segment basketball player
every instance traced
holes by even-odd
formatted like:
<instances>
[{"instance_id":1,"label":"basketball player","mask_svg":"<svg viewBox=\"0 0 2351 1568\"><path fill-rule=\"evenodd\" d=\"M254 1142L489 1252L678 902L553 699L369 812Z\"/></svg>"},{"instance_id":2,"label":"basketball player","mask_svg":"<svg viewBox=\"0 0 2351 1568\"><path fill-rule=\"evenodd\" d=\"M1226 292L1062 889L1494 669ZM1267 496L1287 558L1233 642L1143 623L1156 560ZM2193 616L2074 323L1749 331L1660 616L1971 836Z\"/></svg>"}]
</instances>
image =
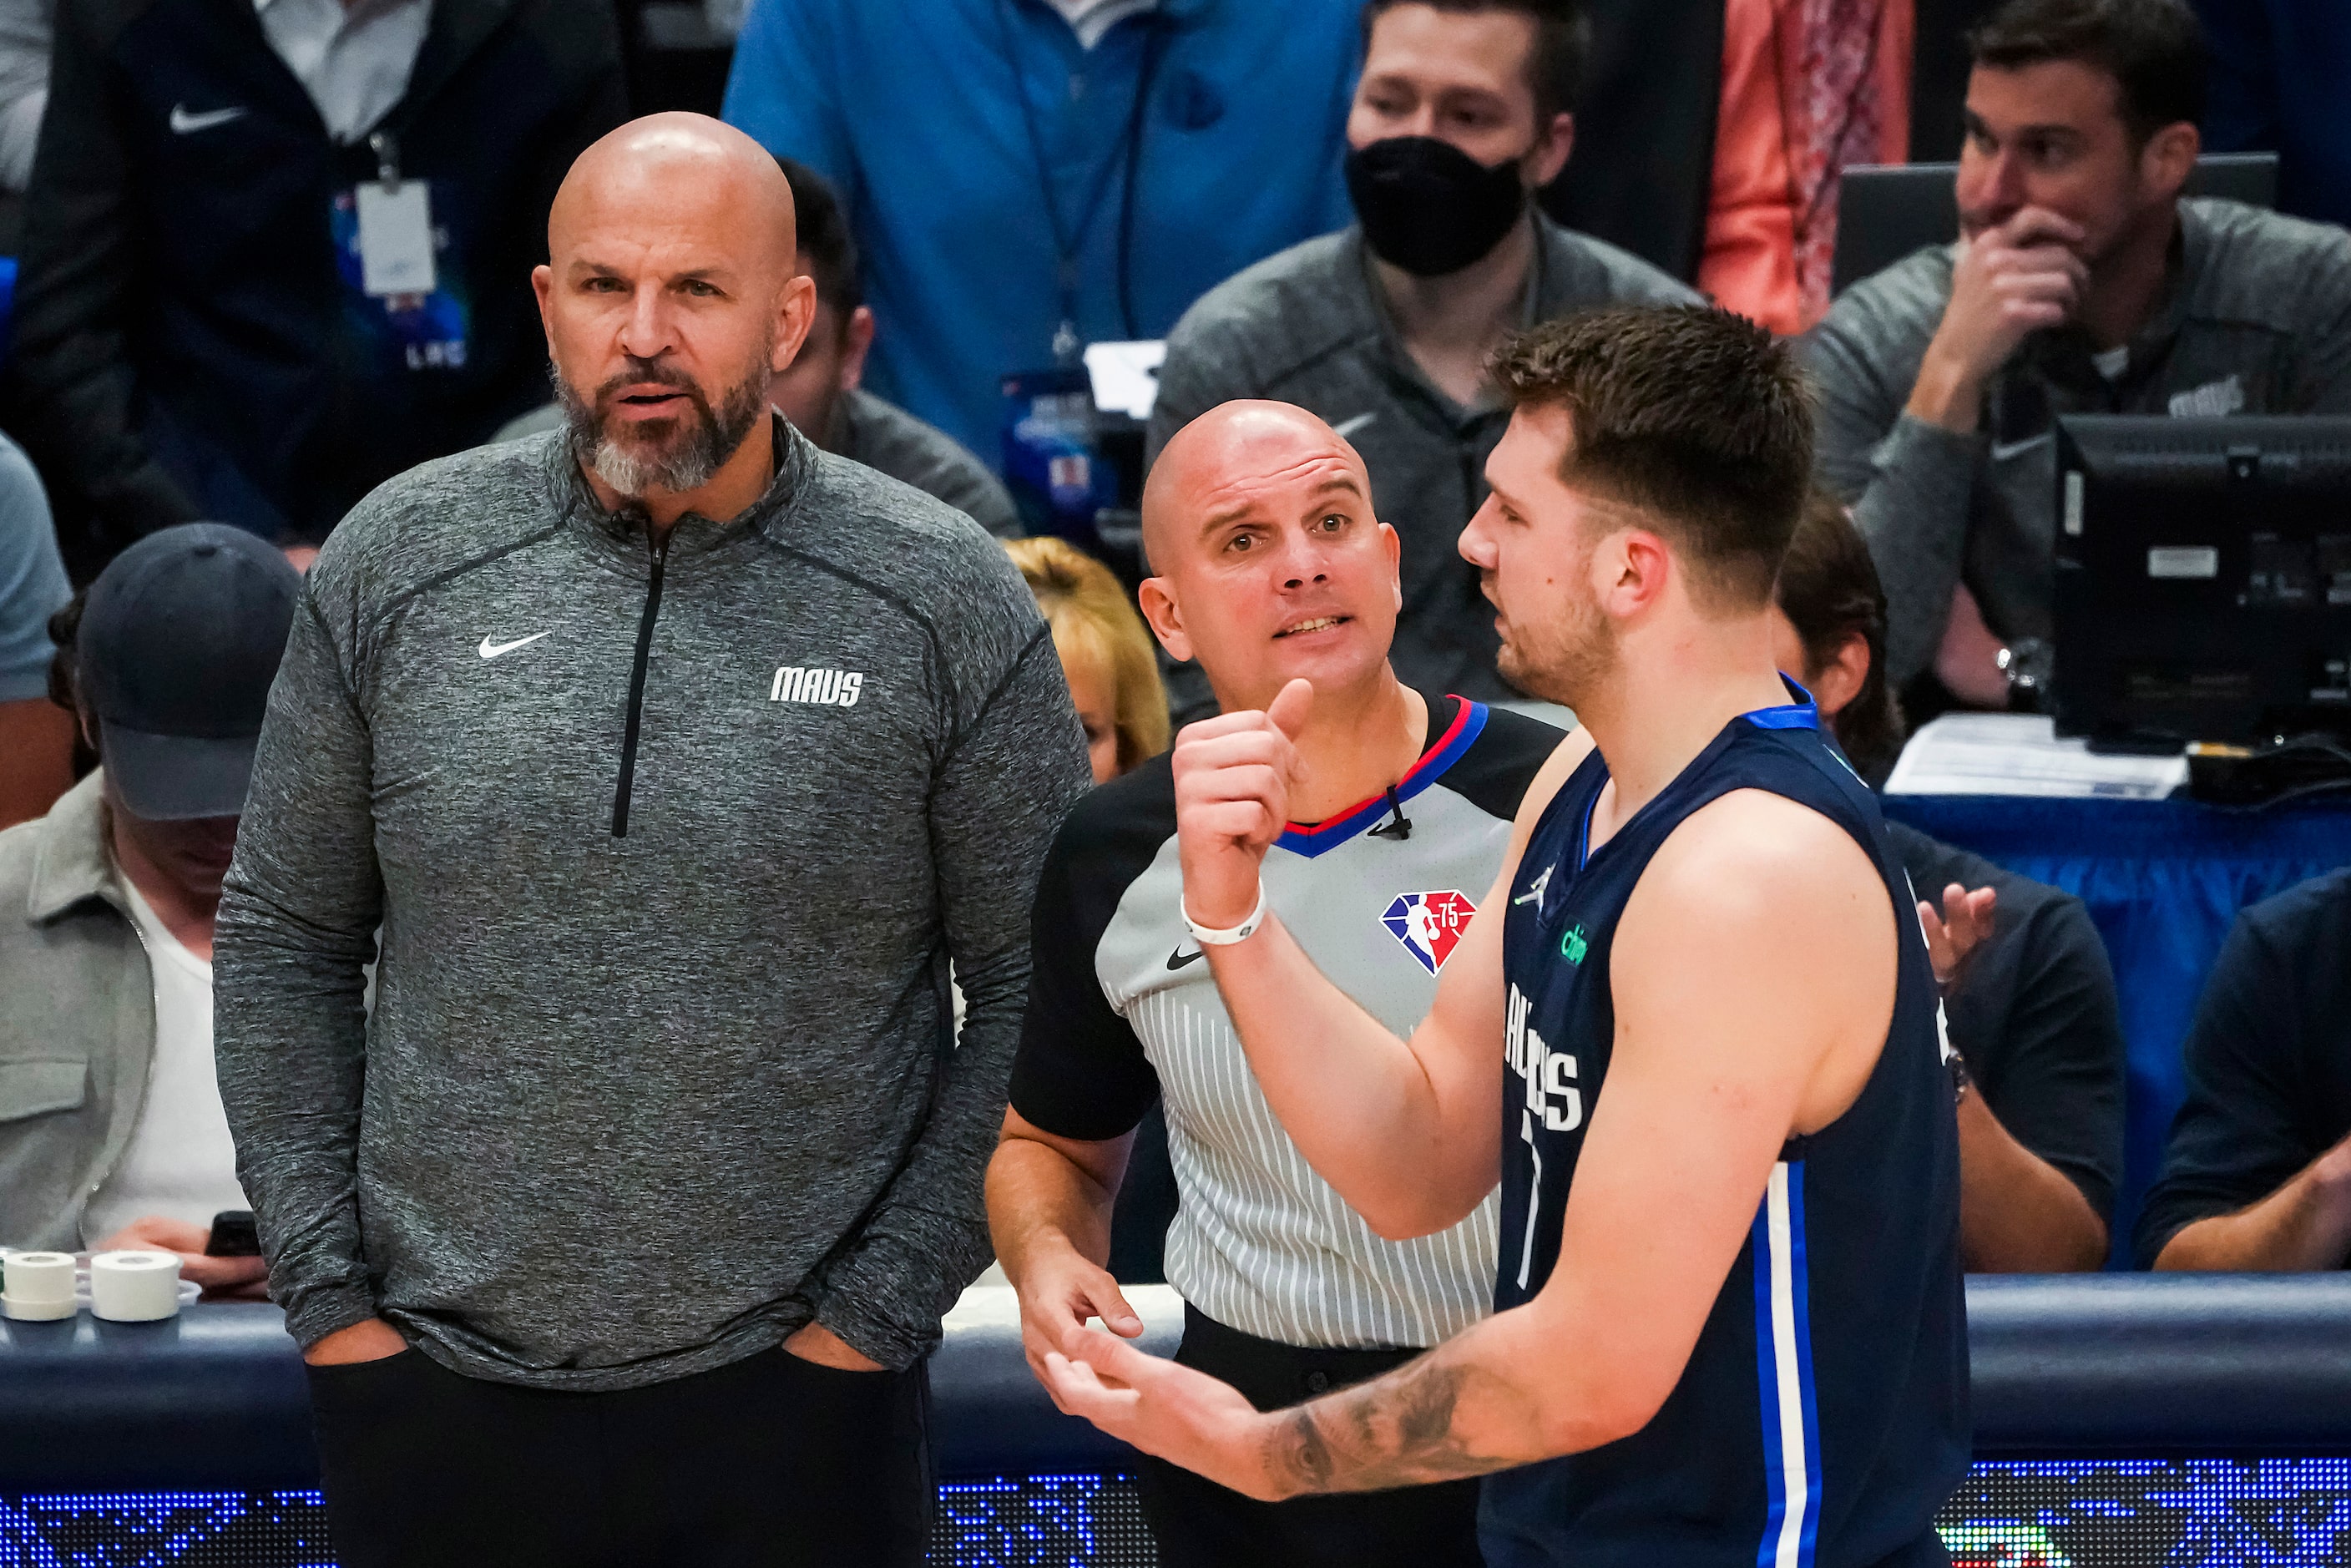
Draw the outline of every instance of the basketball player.
<instances>
[{"instance_id":1,"label":"basketball player","mask_svg":"<svg viewBox=\"0 0 2351 1568\"><path fill-rule=\"evenodd\" d=\"M1164 1107L1179 1205L1168 1235L1165 1273L1187 1303L1180 1364L1211 1374L1268 1409L1392 1370L1487 1314L1498 1217L1490 1195L1433 1235L1383 1240L1308 1166L1258 1090L1202 954L1182 925L1176 789L1164 756L1086 796L1060 830L1036 898L1029 1004L987 1197L998 1255L1022 1299L1024 1343L1034 1364L1092 1315L1130 1335L1142 1330L1105 1267L1113 1208L1136 1128L1156 1099ZM1313 413L1277 402L1229 402L1173 436L1153 469L1142 508L1152 576L1140 600L1169 653L1198 663L1226 711L1262 710L1291 678L1311 679L1319 703L1297 742L1313 779L1288 797L1295 818L1266 852L1266 886L1317 966L1389 1028L1408 1030L1426 1013L1478 895L1495 879L1526 792L1563 737L1535 719L1400 682L1388 663L1400 599L1397 533L1374 517L1370 479L1356 451ZM1468 1479L1364 1496L1262 1502L1147 1458L1139 1471L1143 1502L1165 1568L1477 1568L1478 1485Z\"/></svg>"},{"instance_id":2,"label":"basketball player","mask_svg":"<svg viewBox=\"0 0 2351 1568\"><path fill-rule=\"evenodd\" d=\"M1820 730L1813 704L1772 669L1770 590L1804 497L1812 434L1804 385L1767 332L1729 314L1685 308L1601 312L1539 327L1504 350L1496 372L1516 412L1487 469L1494 491L1462 538L1497 610L1507 676L1578 711L1597 750L1565 746L1530 792L1502 870L1409 1041L1396 1039L1323 978L1263 901L1258 864L1287 817L1312 687L1293 681L1263 714L1228 714L1187 729L1174 759L1186 922L1205 949L1263 1091L1303 1154L1383 1236L1405 1237L1453 1223L1502 1177L1497 1314L1394 1374L1283 1412L1262 1414L1215 1380L1081 1328L1045 1359L1058 1401L1138 1447L1262 1498L1487 1475L1481 1537L1489 1563L1727 1568L1941 1564L1932 1516L1965 1468L1969 1440L1953 1085L1941 1058L1935 986L1907 886L1869 795Z\"/></svg>"}]
</instances>

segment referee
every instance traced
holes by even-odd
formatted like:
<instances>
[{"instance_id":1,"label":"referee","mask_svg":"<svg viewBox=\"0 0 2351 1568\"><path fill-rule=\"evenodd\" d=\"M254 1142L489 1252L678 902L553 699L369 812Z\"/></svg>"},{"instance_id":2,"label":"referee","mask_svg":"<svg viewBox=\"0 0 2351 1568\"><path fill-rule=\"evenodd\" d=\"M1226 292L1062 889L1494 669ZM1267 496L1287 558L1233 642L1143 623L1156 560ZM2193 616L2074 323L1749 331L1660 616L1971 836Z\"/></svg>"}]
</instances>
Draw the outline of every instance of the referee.
<instances>
[{"instance_id":1,"label":"referee","mask_svg":"<svg viewBox=\"0 0 2351 1568\"><path fill-rule=\"evenodd\" d=\"M1113 1200L1136 1125L1162 1100L1180 1203L1166 1242L1166 1274L1188 1304L1180 1361L1236 1385L1262 1410L1286 1406L1392 1369L1486 1314L1498 1242L1492 1200L1451 1229L1402 1243L1382 1240L1307 1164L1266 1104L1181 909L1173 779L1165 755L1090 794L1061 830L1043 873L1033 918L1031 993L1002 1141L988 1176L989 1214L999 1255L1022 1300L1024 1344L1033 1365L1091 1316L1130 1336L1142 1327L1104 1268ZM1400 684L1387 662L1398 606L1398 536L1374 517L1368 479L1355 451L1315 416L1283 403L1234 402L1205 414L1173 438L1152 472L1143 510L1153 577L1141 602L1171 655L1197 661L1226 711L1262 708L1294 677L1314 682L1303 810L1265 860L1267 899L1325 972L1390 1029L1408 1033L1432 1003L1439 972L1500 864L1521 797L1562 736L1536 720ZM1477 1564L1477 1484L1469 1480L1376 1494L1259 1503L1157 1459L1143 1460L1144 1508L1167 1564Z\"/></svg>"},{"instance_id":2,"label":"referee","mask_svg":"<svg viewBox=\"0 0 2351 1568\"><path fill-rule=\"evenodd\" d=\"M333 534L309 576L270 704L217 936L218 1077L278 1301L306 1356L336 1556L345 1565L919 1564L932 1506L923 1364L946 1308L987 1260L982 1196L1028 978L1023 911L1055 825L1087 778L1084 747L1046 625L1003 550L960 512L805 440L768 408L768 385L806 334L813 288L795 272L791 190L772 158L739 132L700 116L662 115L621 128L581 155L555 201L538 290L568 429L428 464L378 488ZM959 1045L950 1036L949 959L969 1002Z\"/></svg>"}]
</instances>

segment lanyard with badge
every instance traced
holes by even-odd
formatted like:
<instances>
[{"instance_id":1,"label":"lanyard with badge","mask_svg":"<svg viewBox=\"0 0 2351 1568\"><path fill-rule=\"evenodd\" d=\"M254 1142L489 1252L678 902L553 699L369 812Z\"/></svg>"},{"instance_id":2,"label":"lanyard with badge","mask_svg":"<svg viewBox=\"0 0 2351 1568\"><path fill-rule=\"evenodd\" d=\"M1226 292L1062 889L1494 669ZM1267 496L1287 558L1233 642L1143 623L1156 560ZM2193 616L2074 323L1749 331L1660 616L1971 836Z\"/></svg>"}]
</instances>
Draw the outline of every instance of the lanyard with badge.
<instances>
[{"instance_id":1,"label":"lanyard with badge","mask_svg":"<svg viewBox=\"0 0 2351 1568\"><path fill-rule=\"evenodd\" d=\"M447 230L434 221L431 181L402 177L397 139L386 130L368 138L378 164L378 178L336 193L329 216L339 273L345 285L349 313L365 335L381 340L392 362L411 371L459 370L466 363L469 308L453 268L443 265L452 244Z\"/></svg>"},{"instance_id":2,"label":"lanyard with badge","mask_svg":"<svg viewBox=\"0 0 2351 1568\"><path fill-rule=\"evenodd\" d=\"M1051 367L1009 371L1002 379L1002 453L1006 480L1030 529L1090 541L1095 538L1095 514L1117 502L1117 476L1097 450L1093 391L1083 361L1085 344L1076 320L1080 252L1105 201L1112 178L1124 169L1119 265L1122 304L1126 304L1126 255L1142 124L1164 47L1162 33L1155 26L1144 47L1134 99L1120 141L1102 161L1074 214L1064 213L1016 45L1009 0L994 0L1000 41L1033 158L1054 247L1059 319L1050 342Z\"/></svg>"}]
</instances>

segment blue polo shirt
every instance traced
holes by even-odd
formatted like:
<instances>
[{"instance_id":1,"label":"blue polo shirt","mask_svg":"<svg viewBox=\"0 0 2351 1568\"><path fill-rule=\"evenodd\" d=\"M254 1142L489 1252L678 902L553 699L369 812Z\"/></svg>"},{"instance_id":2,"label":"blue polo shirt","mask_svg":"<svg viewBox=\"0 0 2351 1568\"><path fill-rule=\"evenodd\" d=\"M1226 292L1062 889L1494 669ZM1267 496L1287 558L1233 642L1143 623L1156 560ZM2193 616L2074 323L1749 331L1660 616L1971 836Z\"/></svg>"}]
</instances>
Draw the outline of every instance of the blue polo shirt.
<instances>
[{"instance_id":1,"label":"blue polo shirt","mask_svg":"<svg viewBox=\"0 0 2351 1568\"><path fill-rule=\"evenodd\" d=\"M999 465L999 378L1048 364L1061 307L1054 210L1075 248L1075 326L1087 340L1163 337L1198 295L1254 261L1352 220L1342 175L1346 119L1358 63L1357 0L1173 0L1116 23L1091 51L1044 0L755 0L737 45L724 116L776 152L802 160L839 185L863 256L865 290L880 324L868 373L874 389ZM1133 152L1134 199L1127 203L1128 135L1146 68L1150 76ZM1123 216L1127 225L1124 299L1119 275Z\"/></svg>"}]
</instances>

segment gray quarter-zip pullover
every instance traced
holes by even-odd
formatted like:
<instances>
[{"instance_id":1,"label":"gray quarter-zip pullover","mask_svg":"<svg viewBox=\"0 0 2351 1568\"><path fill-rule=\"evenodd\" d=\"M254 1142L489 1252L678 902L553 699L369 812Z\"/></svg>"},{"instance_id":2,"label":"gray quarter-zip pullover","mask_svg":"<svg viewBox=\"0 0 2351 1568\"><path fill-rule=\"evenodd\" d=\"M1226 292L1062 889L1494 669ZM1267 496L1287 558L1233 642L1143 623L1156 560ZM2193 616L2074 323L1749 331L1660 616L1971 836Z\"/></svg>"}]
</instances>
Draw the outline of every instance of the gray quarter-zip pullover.
<instances>
[{"instance_id":1,"label":"gray quarter-zip pullover","mask_svg":"<svg viewBox=\"0 0 2351 1568\"><path fill-rule=\"evenodd\" d=\"M1028 591L998 545L952 508L810 444L777 419L778 478L760 503L725 526L688 516L657 546L640 519L601 512L556 434L470 452L417 468L378 489L337 529L310 576L275 690L215 944L220 1082L281 1303L300 1343L380 1313L444 1364L495 1381L584 1390L640 1386L766 1350L813 1318L887 1366L904 1367L935 1343L939 1317L988 1258L980 1186L1001 1115L1028 975L1027 919L1033 882L1057 822L1088 781L1083 746L1052 646ZM946 977L952 956L969 1004L960 1047L953 1045ZM360 969L381 943L372 1016L362 1012Z\"/></svg>"}]
</instances>

